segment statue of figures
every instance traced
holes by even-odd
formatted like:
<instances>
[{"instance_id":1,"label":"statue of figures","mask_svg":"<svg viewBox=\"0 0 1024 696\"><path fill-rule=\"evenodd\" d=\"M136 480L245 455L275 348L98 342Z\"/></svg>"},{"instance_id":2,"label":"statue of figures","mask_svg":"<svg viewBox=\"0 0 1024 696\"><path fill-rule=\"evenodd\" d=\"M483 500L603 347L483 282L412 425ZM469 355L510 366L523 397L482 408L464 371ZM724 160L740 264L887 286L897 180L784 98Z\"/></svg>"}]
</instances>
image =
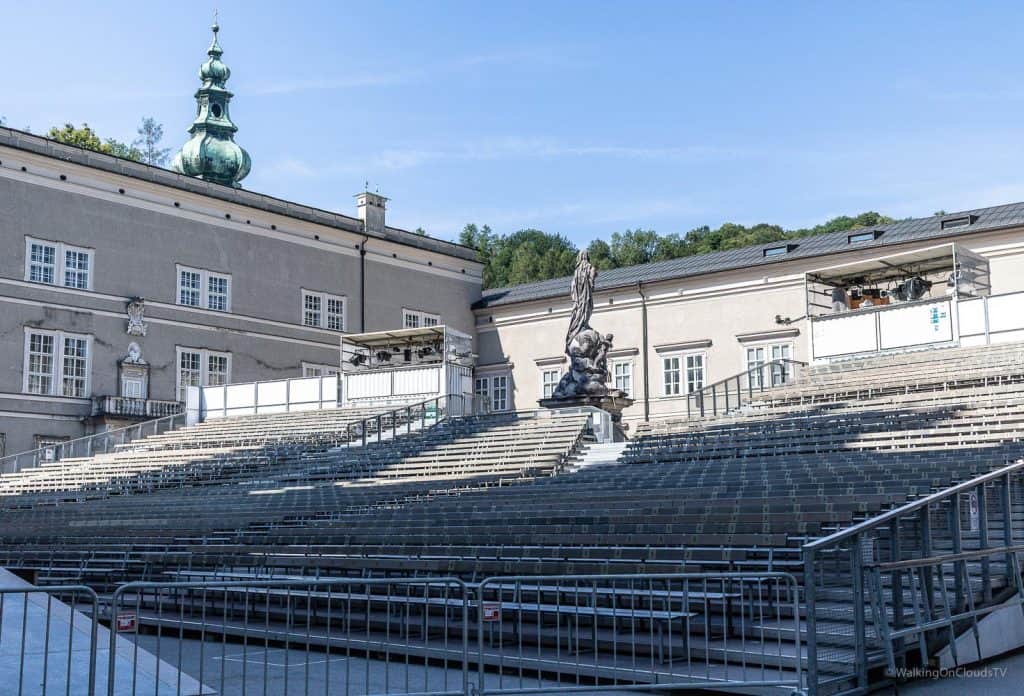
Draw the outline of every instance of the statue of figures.
<instances>
[{"instance_id":1,"label":"statue of figures","mask_svg":"<svg viewBox=\"0 0 1024 696\"><path fill-rule=\"evenodd\" d=\"M553 399L567 399L583 397L625 396L620 392L610 391L606 385L608 377L607 357L612 345L612 334L603 335L589 326L593 310L593 294L597 271L590 262L586 251L580 251L571 287L573 307L566 339L565 351L569 361L568 371L562 377L553 394Z\"/></svg>"},{"instance_id":2,"label":"statue of figures","mask_svg":"<svg viewBox=\"0 0 1024 696\"><path fill-rule=\"evenodd\" d=\"M596 277L596 270L589 261L589 256L587 250L581 250L578 255L571 288L571 296L573 307L568 330L566 336L566 351L568 352L571 341L584 330L590 328L589 324L593 311L593 293Z\"/></svg>"},{"instance_id":3,"label":"statue of figures","mask_svg":"<svg viewBox=\"0 0 1024 696\"><path fill-rule=\"evenodd\" d=\"M128 304L126 310L128 319L128 323L126 331L128 335L139 336L146 336L147 330L147 326L144 320L145 302L143 298L135 297Z\"/></svg>"}]
</instances>

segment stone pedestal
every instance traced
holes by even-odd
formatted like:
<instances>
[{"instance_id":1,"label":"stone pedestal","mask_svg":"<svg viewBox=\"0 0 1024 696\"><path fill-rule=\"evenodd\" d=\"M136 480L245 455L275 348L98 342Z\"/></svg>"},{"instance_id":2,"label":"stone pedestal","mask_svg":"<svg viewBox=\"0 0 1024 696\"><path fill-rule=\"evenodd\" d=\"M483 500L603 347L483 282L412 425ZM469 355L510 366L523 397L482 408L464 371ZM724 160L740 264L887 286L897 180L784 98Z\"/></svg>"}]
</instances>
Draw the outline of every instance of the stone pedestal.
<instances>
[{"instance_id":1,"label":"stone pedestal","mask_svg":"<svg viewBox=\"0 0 1024 696\"><path fill-rule=\"evenodd\" d=\"M584 407L591 407L600 409L610 414L615 441L622 441L626 439L625 430L621 423L622 411L634 403L633 399L616 394L610 394L602 396L585 395L561 398L548 398L539 400L539 404L542 408L555 410L560 409L576 409Z\"/></svg>"}]
</instances>

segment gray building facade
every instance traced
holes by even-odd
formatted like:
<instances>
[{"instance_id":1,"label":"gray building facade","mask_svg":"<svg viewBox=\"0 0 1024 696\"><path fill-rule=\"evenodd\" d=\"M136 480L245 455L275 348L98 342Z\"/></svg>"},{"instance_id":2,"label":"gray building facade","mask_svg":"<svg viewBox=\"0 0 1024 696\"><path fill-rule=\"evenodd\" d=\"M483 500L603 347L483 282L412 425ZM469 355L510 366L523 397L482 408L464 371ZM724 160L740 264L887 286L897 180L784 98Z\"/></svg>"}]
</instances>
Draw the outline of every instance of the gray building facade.
<instances>
[{"instance_id":1,"label":"gray building facade","mask_svg":"<svg viewBox=\"0 0 1024 696\"><path fill-rule=\"evenodd\" d=\"M440 322L472 335L475 322L471 307L481 294L481 268L472 249L388 227L384 221L386 198L366 191L356 197L357 216L340 215L69 146L0 127L0 348L0 444L8 455L138 418L139 400L150 403L142 416L156 415L174 407L186 385L264 380L315 374L338 367L340 334ZM129 321L128 307L135 300L135 323Z\"/></svg>"}]
</instances>

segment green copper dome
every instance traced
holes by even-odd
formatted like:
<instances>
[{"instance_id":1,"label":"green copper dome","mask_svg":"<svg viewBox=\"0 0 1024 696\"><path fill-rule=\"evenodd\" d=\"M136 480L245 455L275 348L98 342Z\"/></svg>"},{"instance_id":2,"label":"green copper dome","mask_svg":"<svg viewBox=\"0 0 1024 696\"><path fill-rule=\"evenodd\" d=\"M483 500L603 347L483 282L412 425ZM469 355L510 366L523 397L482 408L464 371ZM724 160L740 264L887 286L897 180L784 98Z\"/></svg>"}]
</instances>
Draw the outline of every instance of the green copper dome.
<instances>
[{"instance_id":1,"label":"green copper dome","mask_svg":"<svg viewBox=\"0 0 1024 696\"><path fill-rule=\"evenodd\" d=\"M207 52L209 59L201 65L199 73L203 84L195 94L197 105L197 116L188 131L192 136L174 157L170 166L174 171L216 183L238 187L252 167L249 154L232 140L237 129L229 115L229 106L232 95L224 86L231 73L229 68L221 60L222 50L218 42L219 25L215 22L213 26L213 40Z\"/></svg>"}]
</instances>

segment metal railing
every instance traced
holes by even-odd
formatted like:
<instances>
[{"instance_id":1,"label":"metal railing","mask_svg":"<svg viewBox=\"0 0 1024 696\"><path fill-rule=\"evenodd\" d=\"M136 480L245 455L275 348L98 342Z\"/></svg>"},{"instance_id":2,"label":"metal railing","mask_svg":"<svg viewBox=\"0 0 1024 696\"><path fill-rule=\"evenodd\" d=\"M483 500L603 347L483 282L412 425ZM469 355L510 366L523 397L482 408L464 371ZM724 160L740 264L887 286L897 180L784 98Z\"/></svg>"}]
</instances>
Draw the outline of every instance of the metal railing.
<instances>
[{"instance_id":1,"label":"metal railing","mask_svg":"<svg viewBox=\"0 0 1024 696\"><path fill-rule=\"evenodd\" d=\"M100 642L97 618L99 601L95 592L87 586L71 585L58 587L34 586L0 587L0 673L5 675L3 693L15 696L36 696L40 694L70 694L94 696L97 688L97 655ZM77 612L54 597L62 597L91 612L89 617Z\"/></svg>"},{"instance_id":2,"label":"metal railing","mask_svg":"<svg viewBox=\"0 0 1024 696\"><path fill-rule=\"evenodd\" d=\"M463 417L472 414L467 409L467 398L460 394L440 396L380 413L351 423L346 426L344 440L350 444L358 442L362 446L396 437L401 434L409 434L415 430L421 430L452 417Z\"/></svg>"},{"instance_id":3,"label":"metal railing","mask_svg":"<svg viewBox=\"0 0 1024 696\"><path fill-rule=\"evenodd\" d=\"M186 425L186 413L177 413L172 415L82 437L55 443L38 448L0 458L0 473L14 473L22 470L56 462L70 457L89 457L98 454L113 451L116 446L126 444L139 439L169 431Z\"/></svg>"},{"instance_id":4,"label":"metal railing","mask_svg":"<svg viewBox=\"0 0 1024 696\"><path fill-rule=\"evenodd\" d=\"M769 390L791 384L798 376L807 363L789 359L776 359L751 368L745 371L706 386L687 395L686 400L687 418L711 416L732 412Z\"/></svg>"},{"instance_id":5,"label":"metal railing","mask_svg":"<svg viewBox=\"0 0 1024 696\"><path fill-rule=\"evenodd\" d=\"M75 623L80 637L50 644L43 658L73 664L74 669L49 669L48 693L118 696L224 694L417 694L421 696L473 696L613 690L636 686L645 691L741 687L788 687L794 694L802 690L804 669L799 651L793 652L786 636L800 631L797 579L783 572L493 577L472 584L457 578L307 578L190 571L181 575L207 579L187 582L135 582L119 586L106 605L87 588L28 588L19 591L45 597L53 615L72 611L43 592L59 592L72 599L75 589L85 592ZM41 616L4 612L4 645L25 664L24 690L19 685L18 696L40 693L29 650L40 637ZM87 647L80 635L92 631Z\"/></svg>"},{"instance_id":6,"label":"metal railing","mask_svg":"<svg viewBox=\"0 0 1024 696\"><path fill-rule=\"evenodd\" d=\"M601 679L605 690L640 685L642 690L690 690L734 686L746 688L788 687L795 693L803 688L802 660L783 636L789 632L800 635L797 579L785 573L760 572L754 573L538 576L491 577L478 585L476 625L477 657L477 696L573 691ZM497 671L497 677L488 681L485 666Z\"/></svg>"},{"instance_id":7,"label":"metal railing","mask_svg":"<svg viewBox=\"0 0 1024 696\"><path fill-rule=\"evenodd\" d=\"M866 693L875 673L887 670L896 677L910 664L927 665L945 645L954 664L960 663L955 640L965 631L971 631L978 650L972 661L982 654L978 626L980 618L1009 604L1024 607L1021 591L1021 570L1018 557L1024 547L1016 544L1014 533L1024 520L1024 461L1019 461L909 503L803 546L805 600L807 620L808 679L812 693L842 691Z\"/></svg>"}]
</instances>

